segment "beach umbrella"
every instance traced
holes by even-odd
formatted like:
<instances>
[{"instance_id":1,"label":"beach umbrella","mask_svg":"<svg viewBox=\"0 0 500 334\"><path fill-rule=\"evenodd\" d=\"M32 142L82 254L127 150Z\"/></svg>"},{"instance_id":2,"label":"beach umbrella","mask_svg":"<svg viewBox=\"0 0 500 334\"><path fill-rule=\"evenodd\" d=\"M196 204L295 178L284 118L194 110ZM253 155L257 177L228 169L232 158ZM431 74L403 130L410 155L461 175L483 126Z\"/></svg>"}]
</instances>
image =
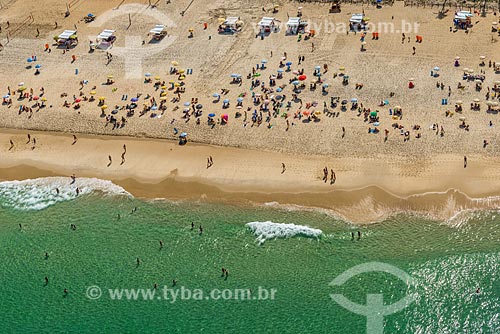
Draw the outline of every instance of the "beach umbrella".
<instances>
[{"instance_id":1,"label":"beach umbrella","mask_svg":"<svg viewBox=\"0 0 500 334\"><path fill-rule=\"evenodd\" d=\"M482 60L483 60L487 57L485 56L480 56L479 58Z\"/></svg>"},{"instance_id":2,"label":"beach umbrella","mask_svg":"<svg viewBox=\"0 0 500 334\"><path fill-rule=\"evenodd\" d=\"M461 57L457 56L456 55L455 60L460 60L460 58Z\"/></svg>"},{"instance_id":3,"label":"beach umbrella","mask_svg":"<svg viewBox=\"0 0 500 334\"><path fill-rule=\"evenodd\" d=\"M237 100L237 102L243 102L244 99L242 97L238 97Z\"/></svg>"},{"instance_id":4,"label":"beach umbrella","mask_svg":"<svg viewBox=\"0 0 500 334\"><path fill-rule=\"evenodd\" d=\"M292 64L292 62L288 61L288 63L287 61L285 65L287 66L291 66Z\"/></svg>"},{"instance_id":5,"label":"beach umbrella","mask_svg":"<svg viewBox=\"0 0 500 334\"><path fill-rule=\"evenodd\" d=\"M180 69L179 71L178 69L178 73L182 74L186 72L185 71L184 69Z\"/></svg>"},{"instance_id":6,"label":"beach umbrella","mask_svg":"<svg viewBox=\"0 0 500 334\"><path fill-rule=\"evenodd\" d=\"M282 69L278 69L277 71L278 73L282 73L285 71Z\"/></svg>"},{"instance_id":7,"label":"beach umbrella","mask_svg":"<svg viewBox=\"0 0 500 334\"><path fill-rule=\"evenodd\" d=\"M215 113L211 113L207 116L211 117L215 117L217 115Z\"/></svg>"},{"instance_id":8,"label":"beach umbrella","mask_svg":"<svg viewBox=\"0 0 500 334\"><path fill-rule=\"evenodd\" d=\"M198 109L198 110L203 108L203 105L202 104L198 104L194 107L197 109Z\"/></svg>"},{"instance_id":9,"label":"beach umbrella","mask_svg":"<svg viewBox=\"0 0 500 334\"><path fill-rule=\"evenodd\" d=\"M366 45L368 43L364 41L360 43L362 44L360 45Z\"/></svg>"},{"instance_id":10,"label":"beach umbrella","mask_svg":"<svg viewBox=\"0 0 500 334\"><path fill-rule=\"evenodd\" d=\"M321 115L321 111L315 111L314 114L318 116Z\"/></svg>"},{"instance_id":11,"label":"beach umbrella","mask_svg":"<svg viewBox=\"0 0 500 334\"><path fill-rule=\"evenodd\" d=\"M47 98L43 97L42 96L41 101L45 102L46 100L47 102Z\"/></svg>"},{"instance_id":12,"label":"beach umbrella","mask_svg":"<svg viewBox=\"0 0 500 334\"><path fill-rule=\"evenodd\" d=\"M105 99L105 97L99 97L99 101L104 101Z\"/></svg>"},{"instance_id":13,"label":"beach umbrella","mask_svg":"<svg viewBox=\"0 0 500 334\"><path fill-rule=\"evenodd\" d=\"M145 73L144 76L146 77L150 77L152 74L148 72L149 73Z\"/></svg>"},{"instance_id":14,"label":"beach umbrella","mask_svg":"<svg viewBox=\"0 0 500 334\"><path fill-rule=\"evenodd\" d=\"M299 81L296 80L292 82L292 85L296 86L299 85Z\"/></svg>"},{"instance_id":15,"label":"beach umbrella","mask_svg":"<svg viewBox=\"0 0 500 334\"><path fill-rule=\"evenodd\" d=\"M185 101L184 106L188 107L192 104L190 102L186 102Z\"/></svg>"},{"instance_id":16,"label":"beach umbrella","mask_svg":"<svg viewBox=\"0 0 500 334\"><path fill-rule=\"evenodd\" d=\"M77 100L76 98L74 102L77 103L81 102L82 100L79 98L77 98Z\"/></svg>"},{"instance_id":17,"label":"beach umbrella","mask_svg":"<svg viewBox=\"0 0 500 334\"><path fill-rule=\"evenodd\" d=\"M96 91L90 91L91 96L92 95L95 95L96 93Z\"/></svg>"},{"instance_id":18,"label":"beach umbrella","mask_svg":"<svg viewBox=\"0 0 500 334\"><path fill-rule=\"evenodd\" d=\"M35 96L34 95L33 100L38 100L39 98L39 96Z\"/></svg>"},{"instance_id":19,"label":"beach umbrella","mask_svg":"<svg viewBox=\"0 0 500 334\"><path fill-rule=\"evenodd\" d=\"M328 88L329 86L330 85L326 83L321 86L324 88Z\"/></svg>"},{"instance_id":20,"label":"beach umbrella","mask_svg":"<svg viewBox=\"0 0 500 334\"><path fill-rule=\"evenodd\" d=\"M310 111L307 110L303 112L301 113L306 116L310 115Z\"/></svg>"},{"instance_id":21,"label":"beach umbrella","mask_svg":"<svg viewBox=\"0 0 500 334\"><path fill-rule=\"evenodd\" d=\"M469 70L469 68L464 67L463 70L464 72L468 72Z\"/></svg>"},{"instance_id":22,"label":"beach umbrella","mask_svg":"<svg viewBox=\"0 0 500 334\"><path fill-rule=\"evenodd\" d=\"M131 102L137 102L138 100L138 98L137 97L133 97L132 99L131 97Z\"/></svg>"},{"instance_id":23,"label":"beach umbrella","mask_svg":"<svg viewBox=\"0 0 500 334\"><path fill-rule=\"evenodd\" d=\"M228 99L224 99L223 102L225 104L229 103L231 101Z\"/></svg>"},{"instance_id":24,"label":"beach umbrella","mask_svg":"<svg viewBox=\"0 0 500 334\"><path fill-rule=\"evenodd\" d=\"M167 97L166 96L162 96L161 98L160 96L160 101L166 101L167 99Z\"/></svg>"},{"instance_id":25,"label":"beach umbrella","mask_svg":"<svg viewBox=\"0 0 500 334\"><path fill-rule=\"evenodd\" d=\"M155 76L154 79L156 80L160 80L160 76Z\"/></svg>"},{"instance_id":26,"label":"beach umbrella","mask_svg":"<svg viewBox=\"0 0 500 334\"><path fill-rule=\"evenodd\" d=\"M401 106L398 105L393 108L396 110L402 109Z\"/></svg>"},{"instance_id":27,"label":"beach umbrella","mask_svg":"<svg viewBox=\"0 0 500 334\"><path fill-rule=\"evenodd\" d=\"M282 92L282 88L280 87L279 87L275 90L278 92Z\"/></svg>"},{"instance_id":28,"label":"beach umbrella","mask_svg":"<svg viewBox=\"0 0 500 334\"><path fill-rule=\"evenodd\" d=\"M474 74L474 69L468 69L468 73L472 74L473 72Z\"/></svg>"},{"instance_id":29,"label":"beach umbrella","mask_svg":"<svg viewBox=\"0 0 500 334\"><path fill-rule=\"evenodd\" d=\"M479 79L476 79L475 82L477 83L481 83L483 82Z\"/></svg>"},{"instance_id":30,"label":"beach umbrella","mask_svg":"<svg viewBox=\"0 0 500 334\"><path fill-rule=\"evenodd\" d=\"M499 104L500 103L495 101L493 102L492 102L491 106L498 106Z\"/></svg>"},{"instance_id":31,"label":"beach umbrella","mask_svg":"<svg viewBox=\"0 0 500 334\"><path fill-rule=\"evenodd\" d=\"M187 31L192 32L194 31L194 28L188 28L190 29Z\"/></svg>"},{"instance_id":32,"label":"beach umbrella","mask_svg":"<svg viewBox=\"0 0 500 334\"><path fill-rule=\"evenodd\" d=\"M10 95L8 94L2 97L5 99L11 98L10 97Z\"/></svg>"},{"instance_id":33,"label":"beach umbrella","mask_svg":"<svg viewBox=\"0 0 500 334\"><path fill-rule=\"evenodd\" d=\"M22 86L18 88L18 91L22 91L21 92L27 89L27 87L26 86Z\"/></svg>"},{"instance_id":34,"label":"beach umbrella","mask_svg":"<svg viewBox=\"0 0 500 334\"><path fill-rule=\"evenodd\" d=\"M487 100L486 105L491 106L493 105L493 101L488 101Z\"/></svg>"},{"instance_id":35,"label":"beach umbrella","mask_svg":"<svg viewBox=\"0 0 500 334\"><path fill-rule=\"evenodd\" d=\"M476 98L472 101L477 103L481 101L477 98Z\"/></svg>"},{"instance_id":36,"label":"beach umbrella","mask_svg":"<svg viewBox=\"0 0 500 334\"><path fill-rule=\"evenodd\" d=\"M379 114L375 111L372 111L370 114L370 116L375 117Z\"/></svg>"},{"instance_id":37,"label":"beach umbrella","mask_svg":"<svg viewBox=\"0 0 500 334\"><path fill-rule=\"evenodd\" d=\"M436 67L433 68L434 71L440 71L440 68L436 66Z\"/></svg>"},{"instance_id":38,"label":"beach umbrella","mask_svg":"<svg viewBox=\"0 0 500 334\"><path fill-rule=\"evenodd\" d=\"M460 100L459 100L455 102L457 103L455 104L460 105L464 103Z\"/></svg>"},{"instance_id":39,"label":"beach umbrella","mask_svg":"<svg viewBox=\"0 0 500 334\"><path fill-rule=\"evenodd\" d=\"M189 112L190 110L190 108L184 108L183 111L185 113Z\"/></svg>"},{"instance_id":40,"label":"beach umbrella","mask_svg":"<svg viewBox=\"0 0 500 334\"><path fill-rule=\"evenodd\" d=\"M220 98L220 94L218 93L213 93L212 97L213 96L215 98Z\"/></svg>"},{"instance_id":41,"label":"beach umbrella","mask_svg":"<svg viewBox=\"0 0 500 334\"><path fill-rule=\"evenodd\" d=\"M178 82L177 82L173 85L176 87L180 87L182 85Z\"/></svg>"},{"instance_id":42,"label":"beach umbrella","mask_svg":"<svg viewBox=\"0 0 500 334\"><path fill-rule=\"evenodd\" d=\"M321 66L315 66L315 70L320 70L321 68Z\"/></svg>"},{"instance_id":43,"label":"beach umbrella","mask_svg":"<svg viewBox=\"0 0 500 334\"><path fill-rule=\"evenodd\" d=\"M228 119L228 115L226 114L224 114L220 117L224 120L227 121Z\"/></svg>"},{"instance_id":44,"label":"beach umbrella","mask_svg":"<svg viewBox=\"0 0 500 334\"><path fill-rule=\"evenodd\" d=\"M183 138L187 137L187 133L186 132L182 132L184 133L181 133L179 137Z\"/></svg>"},{"instance_id":45,"label":"beach umbrella","mask_svg":"<svg viewBox=\"0 0 500 334\"><path fill-rule=\"evenodd\" d=\"M295 70L291 72L294 74L297 75L299 74L299 71L297 70Z\"/></svg>"},{"instance_id":46,"label":"beach umbrella","mask_svg":"<svg viewBox=\"0 0 500 334\"><path fill-rule=\"evenodd\" d=\"M342 67L339 67L339 71L345 71L345 67L344 66L340 66Z\"/></svg>"},{"instance_id":47,"label":"beach umbrella","mask_svg":"<svg viewBox=\"0 0 500 334\"><path fill-rule=\"evenodd\" d=\"M464 121L467 119L463 116L459 118L460 121Z\"/></svg>"},{"instance_id":48,"label":"beach umbrella","mask_svg":"<svg viewBox=\"0 0 500 334\"><path fill-rule=\"evenodd\" d=\"M267 99L262 102L266 105L268 105L270 102L270 100Z\"/></svg>"},{"instance_id":49,"label":"beach umbrella","mask_svg":"<svg viewBox=\"0 0 500 334\"><path fill-rule=\"evenodd\" d=\"M229 76L232 78L237 78L241 77L241 75L236 73L233 73Z\"/></svg>"},{"instance_id":50,"label":"beach umbrella","mask_svg":"<svg viewBox=\"0 0 500 334\"><path fill-rule=\"evenodd\" d=\"M28 63L32 63L33 61L33 59L32 58L28 58L27 61Z\"/></svg>"},{"instance_id":51,"label":"beach umbrella","mask_svg":"<svg viewBox=\"0 0 500 334\"><path fill-rule=\"evenodd\" d=\"M24 86L25 83L24 82L20 82L18 85L19 87Z\"/></svg>"},{"instance_id":52,"label":"beach umbrella","mask_svg":"<svg viewBox=\"0 0 500 334\"><path fill-rule=\"evenodd\" d=\"M112 75L108 75L107 78L110 79L114 78L114 76Z\"/></svg>"},{"instance_id":53,"label":"beach umbrella","mask_svg":"<svg viewBox=\"0 0 500 334\"><path fill-rule=\"evenodd\" d=\"M307 76L305 75L300 75L298 78L298 80L303 81L307 79Z\"/></svg>"},{"instance_id":54,"label":"beach umbrella","mask_svg":"<svg viewBox=\"0 0 500 334\"><path fill-rule=\"evenodd\" d=\"M266 64L267 62L267 60L266 59L262 59L261 62L262 64Z\"/></svg>"},{"instance_id":55,"label":"beach umbrella","mask_svg":"<svg viewBox=\"0 0 500 334\"><path fill-rule=\"evenodd\" d=\"M179 63L175 60L174 60L170 63L174 66L179 66Z\"/></svg>"},{"instance_id":56,"label":"beach umbrella","mask_svg":"<svg viewBox=\"0 0 500 334\"><path fill-rule=\"evenodd\" d=\"M104 105L100 107L102 108L100 109L104 110L108 108L108 106L106 105Z\"/></svg>"},{"instance_id":57,"label":"beach umbrella","mask_svg":"<svg viewBox=\"0 0 500 334\"><path fill-rule=\"evenodd\" d=\"M358 102L358 99L356 98L351 98L351 102L354 103Z\"/></svg>"},{"instance_id":58,"label":"beach umbrella","mask_svg":"<svg viewBox=\"0 0 500 334\"><path fill-rule=\"evenodd\" d=\"M493 83L496 85L500 85L500 80L498 80Z\"/></svg>"},{"instance_id":59,"label":"beach umbrella","mask_svg":"<svg viewBox=\"0 0 500 334\"><path fill-rule=\"evenodd\" d=\"M43 66L39 64L38 64L34 67L37 69L41 68Z\"/></svg>"},{"instance_id":60,"label":"beach umbrella","mask_svg":"<svg viewBox=\"0 0 500 334\"><path fill-rule=\"evenodd\" d=\"M163 91L160 93L160 97L164 97L168 94L164 91Z\"/></svg>"},{"instance_id":61,"label":"beach umbrella","mask_svg":"<svg viewBox=\"0 0 500 334\"><path fill-rule=\"evenodd\" d=\"M372 124L376 127L378 127L380 124L380 122L375 122Z\"/></svg>"},{"instance_id":62,"label":"beach umbrella","mask_svg":"<svg viewBox=\"0 0 500 334\"><path fill-rule=\"evenodd\" d=\"M409 81L414 81L416 79L413 78L409 78Z\"/></svg>"}]
</instances>

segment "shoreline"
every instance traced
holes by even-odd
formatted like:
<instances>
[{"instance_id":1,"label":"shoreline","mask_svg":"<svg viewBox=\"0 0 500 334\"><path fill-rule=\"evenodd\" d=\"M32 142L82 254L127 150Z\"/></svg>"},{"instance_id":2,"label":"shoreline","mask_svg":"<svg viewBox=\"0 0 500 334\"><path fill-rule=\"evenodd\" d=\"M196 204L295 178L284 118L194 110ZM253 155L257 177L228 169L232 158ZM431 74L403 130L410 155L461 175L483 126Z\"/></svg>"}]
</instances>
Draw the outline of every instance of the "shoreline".
<instances>
[{"instance_id":1,"label":"shoreline","mask_svg":"<svg viewBox=\"0 0 500 334\"><path fill-rule=\"evenodd\" d=\"M93 177L110 180L138 198L198 201L238 204L293 206L327 210L350 222L364 224L380 221L399 212L411 212L424 214L436 219L448 220L463 210L496 209L500 204L500 168L500 158L468 156L469 166L463 169L463 156L441 155L428 158L415 165L402 157L382 156L376 158L333 158L315 155L296 155L189 143L185 146L179 146L174 141L120 137L78 135L78 142L72 146L73 135L61 133L30 132L31 136L37 138L37 146L33 151L30 144L26 144L27 132L2 129L0 135L0 153L3 158L0 163L0 180L4 181L29 179L52 176L69 176L75 173L77 177ZM324 166L334 169L337 176L336 184L323 183L321 179ZM120 166L120 156L125 143L127 147L126 162ZM214 166L206 168L207 156L213 156ZM10 138L15 144L13 151L8 151ZM281 175L281 162L286 163L286 172ZM112 155L113 163L107 168L108 155Z\"/></svg>"}]
</instances>

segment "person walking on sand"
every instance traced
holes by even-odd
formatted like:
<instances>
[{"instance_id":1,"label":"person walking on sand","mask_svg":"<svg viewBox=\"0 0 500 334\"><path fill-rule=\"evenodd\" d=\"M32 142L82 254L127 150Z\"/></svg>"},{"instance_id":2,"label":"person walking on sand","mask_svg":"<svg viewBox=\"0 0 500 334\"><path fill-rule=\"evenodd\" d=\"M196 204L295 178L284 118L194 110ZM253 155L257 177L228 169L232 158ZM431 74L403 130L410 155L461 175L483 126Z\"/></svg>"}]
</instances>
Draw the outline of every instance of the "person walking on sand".
<instances>
[{"instance_id":1,"label":"person walking on sand","mask_svg":"<svg viewBox=\"0 0 500 334\"><path fill-rule=\"evenodd\" d=\"M467 156L464 156L464 168L468 167L467 166Z\"/></svg>"},{"instance_id":2,"label":"person walking on sand","mask_svg":"<svg viewBox=\"0 0 500 334\"><path fill-rule=\"evenodd\" d=\"M31 136L28 132L27 136L28 140L26 143L27 144L29 144L31 140Z\"/></svg>"},{"instance_id":3,"label":"person walking on sand","mask_svg":"<svg viewBox=\"0 0 500 334\"><path fill-rule=\"evenodd\" d=\"M34 150L36 146L36 138L33 138L33 143L32 150Z\"/></svg>"},{"instance_id":4,"label":"person walking on sand","mask_svg":"<svg viewBox=\"0 0 500 334\"><path fill-rule=\"evenodd\" d=\"M9 151L13 149L14 148L14 144L12 140L9 141L11 146L10 145Z\"/></svg>"},{"instance_id":5,"label":"person walking on sand","mask_svg":"<svg viewBox=\"0 0 500 334\"><path fill-rule=\"evenodd\" d=\"M125 152L123 152L121 156L121 164L122 166L125 162Z\"/></svg>"},{"instance_id":6,"label":"person walking on sand","mask_svg":"<svg viewBox=\"0 0 500 334\"><path fill-rule=\"evenodd\" d=\"M112 159L111 155L108 155L109 162L107 166L108 168L112 163Z\"/></svg>"},{"instance_id":7,"label":"person walking on sand","mask_svg":"<svg viewBox=\"0 0 500 334\"><path fill-rule=\"evenodd\" d=\"M73 135L73 140L72 145L75 145L78 139L77 139L76 135Z\"/></svg>"},{"instance_id":8,"label":"person walking on sand","mask_svg":"<svg viewBox=\"0 0 500 334\"><path fill-rule=\"evenodd\" d=\"M72 174L71 177L72 180L70 184L74 184L76 182L76 178L75 174Z\"/></svg>"},{"instance_id":9,"label":"person walking on sand","mask_svg":"<svg viewBox=\"0 0 500 334\"><path fill-rule=\"evenodd\" d=\"M281 174L282 174L286 171L286 167L284 163L280 164L282 165L282 169Z\"/></svg>"},{"instance_id":10,"label":"person walking on sand","mask_svg":"<svg viewBox=\"0 0 500 334\"><path fill-rule=\"evenodd\" d=\"M127 149L126 148L126 144L123 145L124 154L125 154Z\"/></svg>"}]
</instances>

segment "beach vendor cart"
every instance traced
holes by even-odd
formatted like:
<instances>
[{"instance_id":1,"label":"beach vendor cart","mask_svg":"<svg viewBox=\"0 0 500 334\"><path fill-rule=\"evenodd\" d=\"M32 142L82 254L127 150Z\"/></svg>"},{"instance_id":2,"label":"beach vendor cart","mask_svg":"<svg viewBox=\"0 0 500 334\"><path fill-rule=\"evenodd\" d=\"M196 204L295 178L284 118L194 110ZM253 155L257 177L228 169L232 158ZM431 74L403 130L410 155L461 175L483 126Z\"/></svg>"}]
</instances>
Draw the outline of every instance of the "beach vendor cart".
<instances>
[{"instance_id":1,"label":"beach vendor cart","mask_svg":"<svg viewBox=\"0 0 500 334\"><path fill-rule=\"evenodd\" d=\"M471 19L473 15L468 11L460 11L455 14L454 21L453 20L455 27L456 27L460 29L466 29L472 27L472 24Z\"/></svg>"},{"instance_id":2,"label":"beach vendor cart","mask_svg":"<svg viewBox=\"0 0 500 334\"><path fill-rule=\"evenodd\" d=\"M159 41L163 39L167 34L167 31L165 25L157 24L154 28L150 30L149 34L153 35L152 36L152 40L155 41Z\"/></svg>"},{"instance_id":3,"label":"beach vendor cart","mask_svg":"<svg viewBox=\"0 0 500 334\"><path fill-rule=\"evenodd\" d=\"M97 44L97 48L102 49L107 49L111 47L116 40L116 36L114 34L115 30L104 29L97 37L96 44Z\"/></svg>"},{"instance_id":4,"label":"beach vendor cart","mask_svg":"<svg viewBox=\"0 0 500 334\"><path fill-rule=\"evenodd\" d=\"M72 47L77 45L78 43L77 32L74 30L64 30L64 32L59 35L54 37L54 39L56 42L58 46L68 47Z\"/></svg>"},{"instance_id":5,"label":"beach vendor cart","mask_svg":"<svg viewBox=\"0 0 500 334\"><path fill-rule=\"evenodd\" d=\"M301 17L290 17L287 23L287 27L286 34L289 35L295 35L299 33L304 33L308 23L300 18Z\"/></svg>"},{"instance_id":6,"label":"beach vendor cart","mask_svg":"<svg viewBox=\"0 0 500 334\"><path fill-rule=\"evenodd\" d=\"M218 32L221 33L233 33L241 31L242 23L239 17L228 17L219 25Z\"/></svg>"}]
</instances>

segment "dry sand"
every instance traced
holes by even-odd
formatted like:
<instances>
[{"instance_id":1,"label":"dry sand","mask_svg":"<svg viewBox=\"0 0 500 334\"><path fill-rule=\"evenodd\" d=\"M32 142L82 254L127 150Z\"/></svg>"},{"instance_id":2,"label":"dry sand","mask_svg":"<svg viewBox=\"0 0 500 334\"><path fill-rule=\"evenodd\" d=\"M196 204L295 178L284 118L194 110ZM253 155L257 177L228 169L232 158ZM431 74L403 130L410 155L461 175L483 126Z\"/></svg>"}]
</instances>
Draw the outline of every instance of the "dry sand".
<instances>
[{"instance_id":1,"label":"dry sand","mask_svg":"<svg viewBox=\"0 0 500 334\"><path fill-rule=\"evenodd\" d=\"M328 14L326 4L303 4L304 18L315 24L347 22L351 14L364 10L373 23L393 21L399 30L402 20L419 23L419 34L425 38L423 44L414 43L414 32L402 45L400 33L381 33L380 40L374 42L368 33L366 52L360 52L359 35L319 32L312 40L297 42L296 36L274 33L262 40L256 38L252 25L263 16L274 16L284 22L296 13L297 3L285 3L275 15L261 11L270 4L256 1L194 1L183 17L179 14L191 1L158 2L156 9L147 8L148 1L74 1L69 18L63 18L66 7L61 1L44 0L43 5L12 0L1 10L0 39L6 47L0 53L0 93L5 94L7 85L14 89L20 81L37 92L43 85L48 106L32 113L18 114L19 104L31 106L32 102L15 100L12 107L0 106L0 126L7 128L152 138L175 139L174 129L188 132L190 141L186 147L162 140L78 136L80 142L72 147L70 135L36 134L38 147L32 151L27 145L21 149L26 132L2 131L2 179L16 179L51 174L96 176L113 180L138 196L280 203L328 208L354 221L367 222L379 219L396 210L432 211L437 217L450 218L462 207L479 208L494 207L497 200L477 201L467 198L491 196L498 193L499 136L497 114L486 112L486 88L500 78L490 67L479 67L479 55L500 63L498 37L491 32L491 21L499 19L489 11L486 17L474 16L472 32L449 32L454 8L442 19L437 19L438 9L404 7L401 1L379 10L371 6L343 5L341 14ZM294 124L287 132L284 117L271 118L272 127L243 125L243 118L234 118L236 96L249 91L250 82L245 75L262 59L268 59L267 70L262 71L262 79L275 73L284 51L293 63L292 69L303 68L310 79L315 65L328 64L330 71L322 77L330 85L328 97L306 89L300 95L304 103L316 101L319 109L334 96L349 100L355 96L366 108L379 109L381 134L368 134L369 124L355 111L332 110L338 117L320 116L320 121L307 123L289 117ZM149 72L167 81L178 78L167 74L171 60L178 60L183 69L192 68L195 72L186 78L186 92L179 103L169 102L162 118L130 116L125 127L113 130L106 123L96 102L83 102L79 111L62 107L63 102L79 94L79 80L90 80L83 90L86 97L95 84L98 96L106 96L108 115L115 105L125 105L119 98L125 93L129 98L142 92L141 101L148 92L158 99L160 93L140 78L126 78L127 63L121 50L126 44L135 46L128 56L146 52L141 73ZM43 51L43 46L64 29L71 29L77 24L80 45L66 54L53 47L51 55ZM117 29L118 41L109 52L115 56L108 66L104 51L88 52L88 41L105 28ZM176 25L168 29L173 45L168 38L157 45L140 45L147 33L158 21L154 14L163 14ZM216 34L217 17L240 16L245 23L243 31L233 36ZM201 125L182 119L182 103L196 96L205 107ZM405 143L398 130L393 130L388 108L403 106L404 118L398 122L411 132L411 140ZM474 84L462 80L463 66L487 72L482 92L474 91ZM230 89L231 108L224 110L212 101L212 93L222 88ZM209 112L229 114L229 124L212 128L205 123ZM338 181L332 186L320 182L324 165L335 170ZM33 76L34 69L26 69L26 59L35 53L42 65L40 76ZM342 65L351 78L349 86L343 86L339 77L332 77ZM457 99L464 102L464 113L445 116ZM243 86L230 85L230 73L243 73ZM98 16L97 22L86 25L80 19L90 11ZM286 84L287 102L292 96L289 80L294 76L289 73L278 84ZM481 100L482 111L470 111L468 105L475 97ZM429 128L434 122L444 127L446 133L442 138ZM129 150L124 166L118 166L124 141ZM441 99L448 96L447 86L453 87L449 106L440 106ZM30 25L17 29L30 12L35 19ZM428 73L435 66L441 67L440 78L431 78ZM121 14L106 21L107 16L131 11L132 25L128 27L128 17ZM207 171L205 163L208 155L214 156L215 165ZM471 131L460 129L459 117L465 117ZM7 154L9 138L15 138L17 148ZM112 74L117 82L110 86L100 84ZM412 126L420 124L422 138L416 139ZM297 55L305 56L304 65L297 66ZM470 160L466 170L461 164L465 154ZM384 99L390 99L390 106L376 107ZM459 69L453 66L455 56L461 56ZM414 78L416 88L408 89L409 77ZM108 154L113 156L113 165L106 169ZM299 103L292 103L290 115L299 109ZM445 90L436 89L436 81L445 83ZM288 166L285 174L280 174L282 161ZM383 129L390 129L388 140L384 141ZM466 85L462 92L456 88L458 81ZM9 28L13 35L9 43L5 43ZM254 106L247 96L243 107ZM195 29L193 38L187 38L190 27ZM363 89L355 90L355 83L363 83ZM71 63L71 54L77 55L77 62ZM208 22L210 28L203 30L202 22ZM346 136L342 137L341 127L346 127ZM63 92L69 94L65 99L58 96ZM483 149L483 139L490 141ZM35 38L37 27L41 35Z\"/></svg>"}]
</instances>

